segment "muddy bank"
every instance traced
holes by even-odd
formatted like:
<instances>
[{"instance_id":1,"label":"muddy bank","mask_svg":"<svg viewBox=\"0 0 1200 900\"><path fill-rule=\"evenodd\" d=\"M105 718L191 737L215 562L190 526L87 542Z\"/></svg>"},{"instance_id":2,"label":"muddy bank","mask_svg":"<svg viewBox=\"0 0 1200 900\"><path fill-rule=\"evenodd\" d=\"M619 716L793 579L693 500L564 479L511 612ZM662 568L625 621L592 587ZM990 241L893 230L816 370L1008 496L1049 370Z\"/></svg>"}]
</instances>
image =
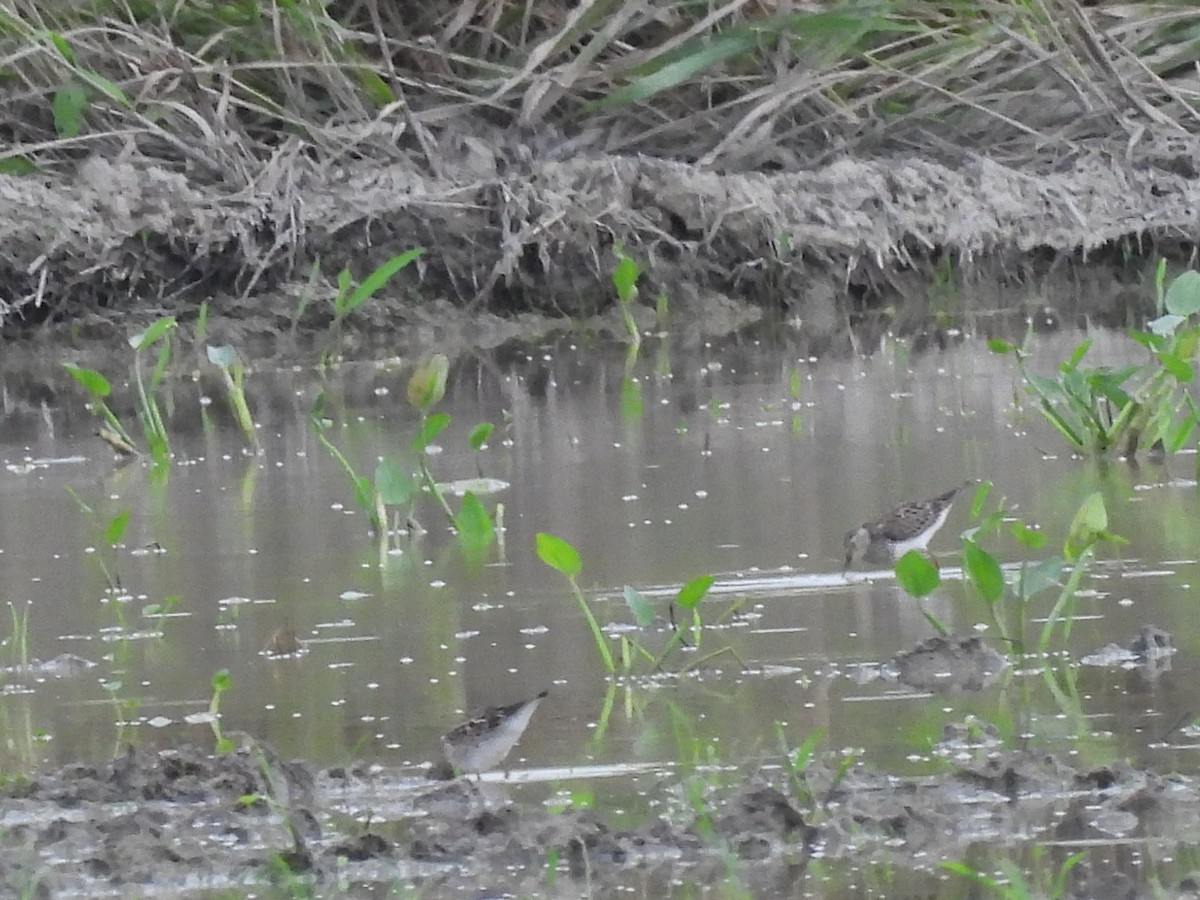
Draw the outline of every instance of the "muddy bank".
<instances>
[{"instance_id":1,"label":"muddy bank","mask_svg":"<svg viewBox=\"0 0 1200 900\"><path fill-rule=\"evenodd\" d=\"M1044 284L1076 283L1087 313L1122 321L1130 306L1151 302L1137 258L1159 252L1176 255L1196 237L1200 182L1193 165L1200 139L1145 129L1134 143L1081 143L1068 161L1011 167L968 152L949 162L895 154L882 158L837 160L810 171L724 173L669 159L605 155L539 156L504 132L470 119L429 134L441 158L435 175L421 156L317 166L296 142L262 165L257 177L236 188L168 168L153 159L89 157L68 172L0 178L0 283L5 287L0 324L9 339L42 322L68 323L59 338L117 338L154 316L171 312L191 320L204 299L218 338L245 345L329 326L337 272L345 266L359 279L392 255L420 245L426 252L350 318L349 331L368 334L403 326L419 329L438 308L442 319L537 312L550 320L593 315L612 305L611 248L618 241L645 264L641 301L649 308L661 290L676 309L706 316L721 308L781 311L814 337L843 333L850 318L867 309L890 308L908 316L910 329L930 314L959 311L968 293L971 307L987 309L987 294L1042 294ZM1128 285L1093 298L1088 283Z\"/></svg>"},{"instance_id":2,"label":"muddy bank","mask_svg":"<svg viewBox=\"0 0 1200 900\"><path fill-rule=\"evenodd\" d=\"M1196 785L1123 766L1078 767L1031 752L995 753L961 738L947 738L941 752L955 760L941 776L898 780L855 767L844 777L820 763L795 776L771 764L758 773L662 771L653 793L667 812L633 814L644 824L619 826L601 809L547 809L545 786L429 782L418 776L374 767L311 772L303 763L282 763L267 746L248 741L236 752L216 756L188 745L154 752L134 750L103 767L72 766L8 780L3 787L0 853L5 890L27 896L108 895L187 896L237 886L304 883L321 895L406 883L437 897L473 887L483 876L494 891L519 895L542 892L558 881L605 896L627 890L662 897L679 877L700 884L731 876L755 895L792 894L804 884L812 859L854 870L881 863L926 874L941 860L966 859L977 845L1016 846L1031 835L1055 847L1051 872L1080 841L1118 845L1133 835L1156 857L1155 848L1198 839ZM1070 897L1139 897L1147 893L1120 865L1094 854L1070 871ZM1115 877L1122 888L1115 894L1100 885Z\"/></svg>"}]
</instances>

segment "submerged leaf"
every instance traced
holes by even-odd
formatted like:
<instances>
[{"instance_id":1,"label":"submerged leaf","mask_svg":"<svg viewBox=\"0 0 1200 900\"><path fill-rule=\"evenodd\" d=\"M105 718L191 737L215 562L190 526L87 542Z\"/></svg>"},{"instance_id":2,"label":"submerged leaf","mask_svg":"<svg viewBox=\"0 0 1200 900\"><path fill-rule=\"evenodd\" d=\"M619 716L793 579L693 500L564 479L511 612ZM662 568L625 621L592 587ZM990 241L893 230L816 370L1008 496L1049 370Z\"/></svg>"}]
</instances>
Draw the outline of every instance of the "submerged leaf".
<instances>
[{"instance_id":1,"label":"submerged leaf","mask_svg":"<svg viewBox=\"0 0 1200 900\"><path fill-rule=\"evenodd\" d=\"M654 612L652 604L649 598L631 586L625 585L623 593L627 605L633 615L635 623L640 627L646 627L654 621Z\"/></svg>"},{"instance_id":2,"label":"submerged leaf","mask_svg":"<svg viewBox=\"0 0 1200 900\"><path fill-rule=\"evenodd\" d=\"M491 544L495 537L494 527L490 516L480 500L473 493L467 492L463 497L459 512L455 517L455 524L460 541L469 548L482 548Z\"/></svg>"},{"instance_id":3,"label":"submerged leaf","mask_svg":"<svg viewBox=\"0 0 1200 900\"><path fill-rule=\"evenodd\" d=\"M385 457L379 461L375 471L374 482L375 489L385 505L401 505L409 502L417 491L418 485L416 476L405 468L393 457Z\"/></svg>"}]
</instances>

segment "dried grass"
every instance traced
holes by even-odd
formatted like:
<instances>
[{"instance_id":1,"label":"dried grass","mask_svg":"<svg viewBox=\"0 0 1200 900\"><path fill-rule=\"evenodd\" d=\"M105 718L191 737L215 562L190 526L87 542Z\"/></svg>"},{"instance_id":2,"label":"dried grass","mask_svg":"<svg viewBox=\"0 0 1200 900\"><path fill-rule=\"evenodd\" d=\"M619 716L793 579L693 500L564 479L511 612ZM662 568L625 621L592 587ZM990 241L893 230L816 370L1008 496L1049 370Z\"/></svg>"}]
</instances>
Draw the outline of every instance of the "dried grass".
<instances>
[{"instance_id":1,"label":"dried grass","mask_svg":"<svg viewBox=\"0 0 1200 900\"><path fill-rule=\"evenodd\" d=\"M306 242L352 224L375 242L387 231L368 209L355 220L314 218L313 185L337 180L338 172L397 166L420 185L385 216L397 241L459 244L445 272L460 297L483 299L531 263L549 267L566 221L578 224L577 210L553 209L505 176L547 161L612 154L686 162L722 172L805 171L851 156L866 160L900 152L960 164L987 160L1036 172L1071 164L1082 146L1135 150L1142 141L1200 131L1200 11L1191 1L1082 5L1072 0L805 3L786 0L729 0L712 4L479 0L425 4L351 0L324 5L313 0L193 0L147 4L79 4L64 0L0 1L0 70L7 75L0 101L0 173L38 171L69 179L84 159L98 156L184 176L200 210L180 236L190 257L235 253L236 289L244 294L262 285L265 275L307 265ZM0 318L46 296L46 271L30 264L88 236L88 228L73 223L5 254L22 285L0 308ZM634 197L623 228L664 246L684 240L665 223L640 218ZM613 228L610 207L588 210L597 238ZM236 221L217 207L242 204ZM712 241L718 227L708 223L701 240ZM167 295L187 277L159 287Z\"/></svg>"}]
</instances>

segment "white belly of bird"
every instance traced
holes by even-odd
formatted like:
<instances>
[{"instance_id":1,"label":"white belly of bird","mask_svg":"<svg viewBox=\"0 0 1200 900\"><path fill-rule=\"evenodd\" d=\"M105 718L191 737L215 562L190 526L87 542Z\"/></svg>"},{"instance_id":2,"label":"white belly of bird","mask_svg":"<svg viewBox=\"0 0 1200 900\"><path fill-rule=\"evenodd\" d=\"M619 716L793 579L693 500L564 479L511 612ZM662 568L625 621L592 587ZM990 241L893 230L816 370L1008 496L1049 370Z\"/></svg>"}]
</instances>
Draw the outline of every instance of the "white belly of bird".
<instances>
[{"instance_id":1,"label":"white belly of bird","mask_svg":"<svg viewBox=\"0 0 1200 900\"><path fill-rule=\"evenodd\" d=\"M950 511L950 507L946 507L938 515L930 527L911 538L893 543L892 548L893 558L898 559L906 553L913 549L925 550L933 537L946 521Z\"/></svg>"}]
</instances>

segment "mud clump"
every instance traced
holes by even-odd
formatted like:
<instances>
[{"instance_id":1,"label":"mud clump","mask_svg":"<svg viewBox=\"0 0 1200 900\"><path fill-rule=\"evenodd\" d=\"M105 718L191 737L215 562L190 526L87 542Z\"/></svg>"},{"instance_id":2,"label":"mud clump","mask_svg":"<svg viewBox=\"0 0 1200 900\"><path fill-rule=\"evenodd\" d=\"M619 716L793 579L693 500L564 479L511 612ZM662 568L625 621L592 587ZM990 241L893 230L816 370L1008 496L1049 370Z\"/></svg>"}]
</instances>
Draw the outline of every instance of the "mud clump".
<instances>
[{"instance_id":1,"label":"mud clump","mask_svg":"<svg viewBox=\"0 0 1200 900\"><path fill-rule=\"evenodd\" d=\"M464 889L485 877L494 887L518 893L538 890L549 860L558 860L565 876L612 888L632 879L666 889L685 871L690 879L727 876L730 858L746 864L739 874L750 891L794 891L813 856L865 865L883 852L891 864L922 868L930 857L960 860L978 840L1014 846L1033 832L1044 832L1058 841L1097 841L1137 832L1143 841L1199 833L1195 785L1119 765L1079 770L1054 757L1000 750L958 765L950 777L904 779L876 774L862 767L844 773L817 763L789 779L799 801L765 772L743 776L725 774L709 785L703 802L636 826L614 827L601 809L568 808L553 813L537 798L488 797L499 784L458 781L439 783L389 772L312 771L302 763L280 761L267 745L247 740L234 752L216 756L187 745L155 752L132 750L102 767L71 766L7 781L0 796L0 869L3 890L44 896L144 886L181 896L283 877L309 879L318 892L333 872L359 883L405 881L434 890ZM665 783L664 796L684 796L683 785ZM1080 867L1078 884L1094 883L1095 873Z\"/></svg>"}]
</instances>

